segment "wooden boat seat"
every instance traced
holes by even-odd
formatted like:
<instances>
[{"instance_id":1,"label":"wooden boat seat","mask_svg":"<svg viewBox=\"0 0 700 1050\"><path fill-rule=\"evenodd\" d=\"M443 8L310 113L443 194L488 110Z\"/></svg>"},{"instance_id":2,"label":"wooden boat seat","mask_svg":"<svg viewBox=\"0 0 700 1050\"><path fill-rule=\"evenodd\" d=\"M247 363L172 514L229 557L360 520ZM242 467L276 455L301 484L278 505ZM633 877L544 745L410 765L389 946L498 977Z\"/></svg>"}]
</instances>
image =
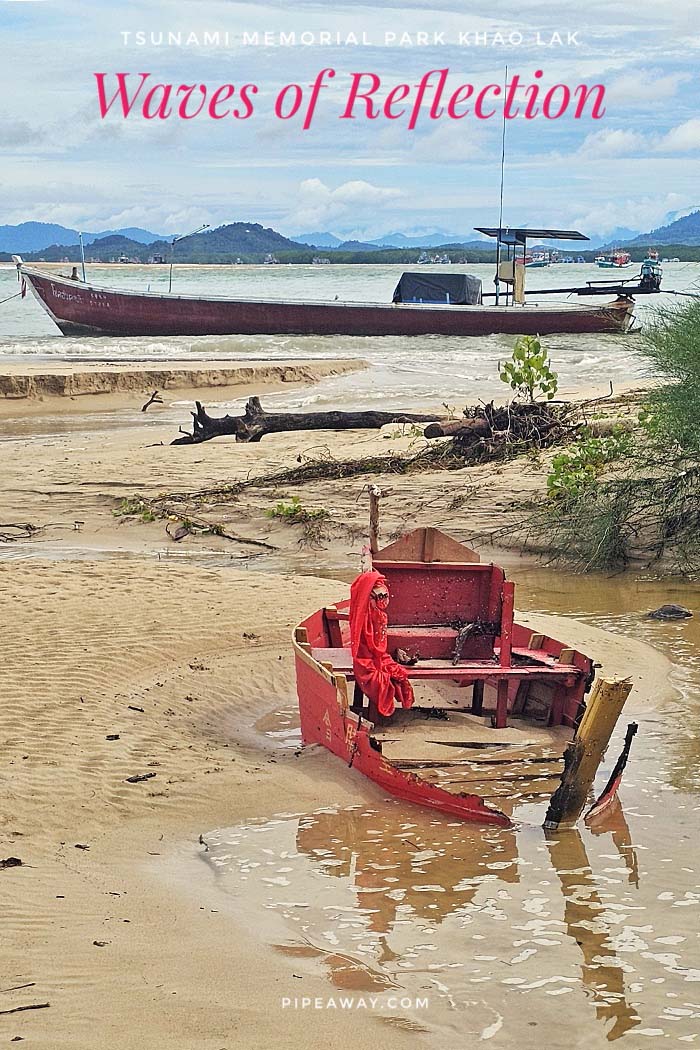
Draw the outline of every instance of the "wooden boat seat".
<instances>
[{"instance_id":1,"label":"wooden boat seat","mask_svg":"<svg viewBox=\"0 0 700 1050\"><path fill-rule=\"evenodd\" d=\"M543 650L513 648L512 655L523 662L504 668L497 661L500 652L496 646L494 660L462 660L456 665L450 660L441 659L419 660L417 664L406 668L409 678L418 680L429 679L449 679L470 681L488 678L513 678L518 679L531 677L575 680L583 672L573 665L560 663ZM314 659L334 672L353 678L352 655L349 647L312 647L311 654Z\"/></svg>"},{"instance_id":2,"label":"wooden boat seat","mask_svg":"<svg viewBox=\"0 0 700 1050\"><path fill-rule=\"evenodd\" d=\"M509 717L530 713L532 717L553 726L559 725L563 722L565 690L575 686L583 672L573 664L560 662L542 649L513 648L508 667L500 664L498 647L492 660L463 660L455 666L451 660L439 659L424 660L405 668L414 688L420 683L454 682L461 686L472 686L471 697L462 707L471 702L471 710L476 716L484 713L484 688L496 690L495 725L500 731L506 728ZM332 672L343 674L350 680L354 680L351 649L347 647L312 647L311 656ZM360 711L362 704L362 695L356 685L354 708ZM370 711L370 720L376 720ZM445 706L438 703L429 706Z\"/></svg>"}]
</instances>

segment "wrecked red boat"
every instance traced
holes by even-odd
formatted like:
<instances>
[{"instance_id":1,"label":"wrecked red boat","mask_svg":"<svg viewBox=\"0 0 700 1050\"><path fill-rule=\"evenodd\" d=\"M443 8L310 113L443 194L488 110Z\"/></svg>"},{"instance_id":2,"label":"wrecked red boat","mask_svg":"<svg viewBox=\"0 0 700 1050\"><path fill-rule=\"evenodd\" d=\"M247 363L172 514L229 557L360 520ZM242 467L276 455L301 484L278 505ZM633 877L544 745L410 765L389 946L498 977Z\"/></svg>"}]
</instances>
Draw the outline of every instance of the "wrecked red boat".
<instances>
[{"instance_id":1,"label":"wrecked red boat","mask_svg":"<svg viewBox=\"0 0 700 1050\"><path fill-rule=\"evenodd\" d=\"M372 647L351 645L350 617L357 633L358 613L351 614L350 599L314 612L294 630L294 648L303 744L321 744L393 796L469 821L509 826L516 808L530 802L548 802L561 783L565 755L583 715L594 675L593 659L565 643L514 622L514 585L498 565L481 563L476 553L434 528L420 528L375 553L372 567L384 582L376 596L385 608L386 674L393 677L397 665L388 653L398 654L403 664L394 678L399 706L387 717L387 694L378 696L364 658ZM610 783L604 793L607 802L611 793Z\"/></svg>"}]
</instances>

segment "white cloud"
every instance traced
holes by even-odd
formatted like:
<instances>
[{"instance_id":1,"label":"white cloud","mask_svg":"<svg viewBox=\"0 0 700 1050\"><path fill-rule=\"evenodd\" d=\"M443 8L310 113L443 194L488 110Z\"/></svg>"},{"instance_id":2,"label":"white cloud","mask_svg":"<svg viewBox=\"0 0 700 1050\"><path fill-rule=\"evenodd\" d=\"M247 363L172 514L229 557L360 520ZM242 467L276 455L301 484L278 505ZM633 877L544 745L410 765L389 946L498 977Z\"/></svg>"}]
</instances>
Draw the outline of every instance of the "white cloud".
<instances>
[{"instance_id":1,"label":"white cloud","mask_svg":"<svg viewBox=\"0 0 700 1050\"><path fill-rule=\"evenodd\" d=\"M417 138L414 142L410 157L410 161L424 161L435 163L436 157L444 164L462 164L487 156L479 139L484 140L486 136L480 126L469 125L465 122L450 122L442 124L426 135Z\"/></svg>"},{"instance_id":2,"label":"white cloud","mask_svg":"<svg viewBox=\"0 0 700 1050\"><path fill-rule=\"evenodd\" d=\"M684 201L678 194L670 193L660 197L630 198L623 200L614 200L607 203L601 202L587 212L576 214L573 219L573 226L590 234L605 237L622 228L646 232L668 221L670 214Z\"/></svg>"},{"instance_id":3,"label":"white cloud","mask_svg":"<svg viewBox=\"0 0 700 1050\"><path fill-rule=\"evenodd\" d=\"M700 150L700 118L693 118L672 129L658 142L655 148L661 152L687 152Z\"/></svg>"},{"instance_id":4,"label":"white cloud","mask_svg":"<svg viewBox=\"0 0 700 1050\"><path fill-rule=\"evenodd\" d=\"M646 150L648 146L645 136L633 131L624 129L605 129L588 135L579 149L579 153L588 157L605 157L626 156Z\"/></svg>"},{"instance_id":5,"label":"white cloud","mask_svg":"<svg viewBox=\"0 0 700 1050\"><path fill-rule=\"evenodd\" d=\"M651 153L674 154L684 153L700 150L700 118L692 118L662 134L647 135L628 129L606 129L594 132L587 136L578 151L579 155L589 160L612 157L628 157Z\"/></svg>"},{"instance_id":6,"label":"white cloud","mask_svg":"<svg viewBox=\"0 0 700 1050\"><path fill-rule=\"evenodd\" d=\"M692 79L690 73L675 73L657 76L643 69L635 69L633 73L625 74L610 82L606 88L606 103L628 106L640 106L645 108L675 96L681 84L686 83Z\"/></svg>"},{"instance_id":7,"label":"white cloud","mask_svg":"<svg viewBox=\"0 0 700 1050\"><path fill-rule=\"evenodd\" d=\"M365 218L368 213L380 206L401 198L404 194L400 189L389 187L379 187L362 180L347 181L333 190L316 177L303 181L299 186L297 197L297 207L286 217L285 224L298 230L312 232L329 223L335 223L351 216L355 220Z\"/></svg>"}]
</instances>

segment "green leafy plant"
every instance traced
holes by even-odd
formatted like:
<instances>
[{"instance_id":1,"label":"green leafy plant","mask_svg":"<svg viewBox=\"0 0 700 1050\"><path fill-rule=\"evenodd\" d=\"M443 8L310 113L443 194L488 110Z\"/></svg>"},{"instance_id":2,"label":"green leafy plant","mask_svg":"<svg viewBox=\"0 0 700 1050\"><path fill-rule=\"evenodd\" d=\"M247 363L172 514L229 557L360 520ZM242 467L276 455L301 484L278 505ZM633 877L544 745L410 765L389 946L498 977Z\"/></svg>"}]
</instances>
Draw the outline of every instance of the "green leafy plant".
<instances>
[{"instance_id":1,"label":"green leafy plant","mask_svg":"<svg viewBox=\"0 0 700 1050\"><path fill-rule=\"evenodd\" d=\"M626 431L620 431L605 437L584 436L575 444L553 457L550 473L547 478L547 488L549 496L567 500L578 499L594 484L605 465L629 451L632 443L631 435Z\"/></svg>"},{"instance_id":2,"label":"green leafy plant","mask_svg":"<svg viewBox=\"0 0 700 1050\"><path fill-rule=\"evenodd\" d=\"M112 513L118 517L138 517L144 522L152 522L156 520L156 515L148 505L142 500L136 497L131 498L123 498L120 502L119 506Z\"/></svg>"},{"instance_id":3,"label":"green leafy plant","mask_svg":"<svg viewBox=\"0 0 700 1050\"><path fill-rule=\"evenodd\" d=\"M276 504L274 508L269 509L264 513L268 518L278 519L294 523L303 522L309 520L319 520L328 516L328 511L322 508L315 510L309 510L302 505L299 496L293 496L289 502L281 500Z\"/></svg>"},{"instance_id":4,"label":"green leafy plant","mask_svg":"<svg viewBox=\"0 0 700 1050\"><path fill-rule=\"evenodd\" d=\"M526 398L532 404L541 396L548 401L553 400L558 388L558 376L551 368L551 363L538 336L521 336L515 342L511 361L498 364L499 375L502 381L508 384L515 392L516 397Z\"/></svg>"},{"instance_id":5,"label":"green leafy plant","mask_svg":"<svg viewBox=\"0 0 700 1050\"><path fill-rule=\"evenodd\" d=\"M388 440L396 440L404 437L421 438L424 436L424 426L414 423L407 423L403 424L398 424L395 430L385 432L382 436Z\"/></svg>"},{"instance_id":6,"label":"green leafy plant","mask_svg":"<svg viewBox=\"0 0 700 1050\"><path fill-rule=\"evenodd\" d=\"M330 516L328 510L321 508L310 510L303 506L298 496L294 496L287 502L281 500L272 508L265 511L265 517L282 521L292 525L299 524L303 526L303 533L302 542L308 545L315 545L327 538L325 524Z\"/></svg>"}]
</instances>

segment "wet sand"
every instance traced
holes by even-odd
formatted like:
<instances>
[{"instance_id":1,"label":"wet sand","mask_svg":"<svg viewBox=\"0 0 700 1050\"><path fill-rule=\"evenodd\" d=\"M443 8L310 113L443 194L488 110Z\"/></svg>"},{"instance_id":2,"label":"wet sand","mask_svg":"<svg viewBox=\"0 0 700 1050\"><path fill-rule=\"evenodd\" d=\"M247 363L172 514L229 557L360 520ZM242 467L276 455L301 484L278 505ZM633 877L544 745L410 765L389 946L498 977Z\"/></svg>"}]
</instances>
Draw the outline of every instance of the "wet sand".
<instances>
[{"instance_id":1,"label":"wet sand","mask_svg":"<svg viewBox=\"0 0 700 1050\"><path fill-rule=\"evenodd\" d=\"M204 391L220 400L233 399L248 394L279 389L286 385L315 383L326 377L342 375L366 367L361 359L339 359L331 361L316 360L273 362L198 361L195 366L189 361L170 361L160 368L151 363L116 362L101 365L84 361L60 364L0 363L0 418L18 413L81 412L93 410L140 408L142 395L146 400L156 390L165 398L177 390L177 400L202 398Z\"/></svg>"},{"instance_id":2,"label":"wet sand","mask_svg":"<svg viewBox=\"0 0 700 1050\"><path fill-rule=\"evenodd\" d=\"M142 521L114 514L126 496L188 491L297 462L299 436L275 435L252 447L226 441L172 448L173 423L149 416L142 428L118 426L119 414L95 420L86 413L63 431L52 415L36 415L21 427L6 419L1 437L6 479L3 522L32 522L41 528L31 539L0 545L3 656L1 857L17 856L24 866L2 870L4 972L0 1010L48 1002L49 1008L0 1017L3 1032L39 1048L130 1048L325 1047L332 1038L364 1045L451 1047L453 1038L492 1039L491 1047L508 1048L521 1007L513 999L504 1028L477 996L469 1025L442 1000L431 1018L396 1017L387 1025L379 1012L282 1009L283 998L329 996L328 956L272 948L280 932L268 922L270 901L255 878L256 893L227 892L210 861L232 851L225 833L213 834L209 851L199 834L288 814L359 805L380 813L391 839L393 826L381 793L324 751L279 747L280 712L295 710L295 692L289 638L292 625L313 609L346 594L346 581L355 568L365 514L361 479L314 484L304 491L305 506L327 506L335 523L322 551L299 546L299 530L266 518L271 498L287 498L287 491L257 493L227 508L231 525L241 535L269 541L279 549L261 555L248 545L204 535L174 545L164 533L165 521ZM512 492L536 491L543 470L520 465L392 479L383 520L386 533L415 524L443 524L461 539L482 530L512 503ZM614 636L587 624L528 613L534 628L541 624L596 655L606 673L632 674L636 685L629 712L648 720L674 696L666 658L637 638ZM557 1043L560 1013L553 1009L523 1022L517 1046L605 1046L602 1026ZM388 436L352 432L334 438L345 455L409 447L415 438L390 431ZM308 849L323 846L330 832L309 832ZM304 448L328 442L332 436L306 434ZM405 814L429 837L429 818ZM351 826L349 842L364 842L367 830ZM463 941L457 952L473 958L475 945Z\"/></svg>"}]
</instances>

